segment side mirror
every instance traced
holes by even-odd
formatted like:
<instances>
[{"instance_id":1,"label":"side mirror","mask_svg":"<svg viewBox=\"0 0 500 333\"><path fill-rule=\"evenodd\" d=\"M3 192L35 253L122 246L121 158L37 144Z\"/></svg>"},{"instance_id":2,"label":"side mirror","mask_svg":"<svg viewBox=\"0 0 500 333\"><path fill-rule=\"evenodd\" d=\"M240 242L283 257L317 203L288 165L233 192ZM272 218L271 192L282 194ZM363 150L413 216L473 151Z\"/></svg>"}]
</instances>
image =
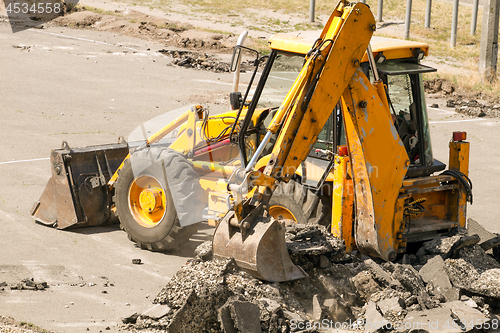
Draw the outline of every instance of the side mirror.
<instances>
[{"instance_id":1,"label":"side mirror","mask_svg":"<svg viewBox=\"0 0 500 333\"><path fill-rule=\"evenodd\" d=\"M237 70L242 58L242 53L244 53L248 56L251 57L255 57L254 62L255 66L259 64L259 57L260 55L258 51L239 45L236 45L234 49L230 68L231 72L235 72Z\"/></svg>"},{"instance_id":2,"label":"side mirror","mask_svg":"<svg viewBox=\"0 0 500 333\"><path fill-rule=\"evenodd\" d=\"M232 110L239 110L243 101L242 95L241 92L231 92L230 95L230 105Z\"/></svg>"},{"instance_id":3,"label":"side mirror","mask_svg":"<svg viewBox=\"0 0 500 333\"><path fill-rule=\"evenodd\" d=\"M231 72L235 72L241 59L241 49L239 45L238 45L234 48L230 69Z\"/></svg>"}]
</instances>

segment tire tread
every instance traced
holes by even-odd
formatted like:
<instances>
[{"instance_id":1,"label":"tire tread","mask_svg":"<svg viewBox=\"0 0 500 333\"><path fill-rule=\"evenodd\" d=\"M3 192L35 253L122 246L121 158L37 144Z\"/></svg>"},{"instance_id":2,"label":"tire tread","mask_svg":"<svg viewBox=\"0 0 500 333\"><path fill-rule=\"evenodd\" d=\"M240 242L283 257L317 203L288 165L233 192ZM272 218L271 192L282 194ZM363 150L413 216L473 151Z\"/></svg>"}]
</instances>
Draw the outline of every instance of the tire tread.
<instances>
[{"instance_id":1,"label":"tire tread","mask_svg":"<svg viewBox=\"0 0 500 333\"><path fill-rule=\"evenodd\" d=\"M169 188L177 188L176 194L181 194L186 197L177 199L180 202L196 203L196 201L202 201L200 194L201 188L197 179L199 176L194 169L192 164L180 153L168 148L158 147L142 150L136 153L135 159L149 159L152 164L163 164L168 180L173 182L168 184ZM190 236L197 232L197 223L183 227L180 226L178 216L183 216L188 213L186 206L186 210L182 212L177 212L177 216L171 228L162 239L150 242L140 241L130 233L129 228L120 220L120 228L127 232L128 238L132 241L136 243L138 247L152 251L163 251L173 249L181 242L188 240ZM131 167L130 159L126 161L123 169L118 170L118 178L115 185L115 189L120 187L120 181L125 181L119 177L125 167ZM116 204L118 197L116 191L112 201ZM118 208L114 214L120 219L120 213Z\"/></svg>"}]
</instances>

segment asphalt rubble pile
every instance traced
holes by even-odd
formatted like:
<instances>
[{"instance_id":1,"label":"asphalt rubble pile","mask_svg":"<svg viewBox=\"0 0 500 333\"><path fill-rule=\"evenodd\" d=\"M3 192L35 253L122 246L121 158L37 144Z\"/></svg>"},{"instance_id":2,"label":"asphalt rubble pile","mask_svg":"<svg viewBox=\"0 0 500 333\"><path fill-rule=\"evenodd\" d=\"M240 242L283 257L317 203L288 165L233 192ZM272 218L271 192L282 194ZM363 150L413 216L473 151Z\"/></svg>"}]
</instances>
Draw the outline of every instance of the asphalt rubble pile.
<instances>
[{"instance_id":1,"label":"asphalt rubble pile","mask_svg":"<svg viewBox=\"0 0 500 333\"><path fill-rule=\"evenodd\" d=\"M183 50L177 50L161 49L157 51L164 55L172 57L173 59L171 64L187 68L191 68L216 72L219 73L223 73L230 72L230 64L221 60L220 58L214 55L206 53ZM245 60L242 60L240 67L240 72L252 71L254 68L253 62ZM259 66L263 66L262 62Z\"/></svg>"},{"instance_id":2,"label":"asphalt rubble pile","mask_svg":"<svg viewBox=\"0 0 500 333\"><path fill-rule=\"evenodd\" d=\"M266 332L323 332L332 329L371 332L479 332L499 328L500 322L495 315L500 308L500 236L488 232L470 218L467 229L454 229L448 234L424 243L414 254L406 254L394 262L378 262L358 254L346 254L343 242L331 235L325 227L297 225L287 228L286 241L293 262L303 268L309 276L299 280L276 283L261 281L240 270L232 260L216 260L212 258L211 242L202 243L196 250L196 257L183 266L159 293L154 301L155 305L147 311L123 318L122 330L149 332Z\"/></svg>"},{"instance_id":3,"label":"asphalt rubble pile","mask_svg":"<svg viewBox=\"0 0 500 333\"><path fill-rule=\"evenodd\" d=\"M195 68L195 69L212 71L220 73L221 72L230 72L230 67L229 63L222 62L221 59L216 56L205 53L181 50L172 50L162 49L157 51L173 58L172 64L175 65L188 68Z\"/></svg>"},{"instance_id":4,"label":"asphalt rubble pile","mask_svg":"<svg viewBox=\"0 0 500 333\"><path fill-rule=\"evenodd\" d=\"M441 98L447 98L446 107L455 108L455 111L473 117L500 117L500 104L488 99L482 92L472 93L457 89L453 83L442 78L436 78L424 81L424 86L426 94L433 94L437 95ZM439 107L436 103L430 106L433 107Z\"/></svg>"},{"instance_id":5,"label":"asphalt rubble pile","mask_svg":"<svg viewBox=\"0 0 500 333\"><path fill-rule=\"evenodd\" d=\"M490 105L481 103L474 99L469 100L458 97L458 98L447 100L446 107L454 107L456 112L465 114L470 116L479 117L486 117L484 116L493 117L500 117L500 105L496 104L494 105Z\"/></svg>"},{"instance_id":6,"label":"asphalt rubble pile","mask_svg":"<svg viewBox=\"0 0 500 333\"><path fill-rule=\"evenodd\" d=\"M42 291L50 287L49 286L48 283L43 281L37 282L32 278L27 278L23 279L19 282L10 284L6 282L0 282L0 291L7 290L28 290L35 291L40 290Z\"/></svg>"},{"instance_id":7,"label":"asphalt rubble pile","mask_svg":"<svg viewBox=\"0 0 500 333\"><path fill-rule=\"evenodd\" d=\"M34 325L30 323L16 321L14 318L7 316L0 315L0 332L5 333L51 333L44 329Z\"/></svg>"}]
</instances>

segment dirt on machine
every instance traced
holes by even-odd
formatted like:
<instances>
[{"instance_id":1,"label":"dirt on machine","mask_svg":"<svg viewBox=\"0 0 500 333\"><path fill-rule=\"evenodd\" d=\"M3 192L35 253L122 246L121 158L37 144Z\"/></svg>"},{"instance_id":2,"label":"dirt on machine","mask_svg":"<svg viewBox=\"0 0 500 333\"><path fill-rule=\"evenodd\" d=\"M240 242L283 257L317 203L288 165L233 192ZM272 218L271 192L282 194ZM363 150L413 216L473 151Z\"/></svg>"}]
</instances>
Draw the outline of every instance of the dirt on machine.
<instances>
[{"instance_id":1,"label":"dirt on machine","mask_svg":"<svg viewBox=\"0 0 500 333\"><path fill-rule=\"evenodd\" d=\"M269 41L270 53L264 56L244 45L243 34L234 50L231 68L235 73L234 90L230 95L231 111L211 116L207 109L199 105L167 113L140 126L125 140L115 144L73 149L66 143L51 153L52 178L31 213L35 220L61 229L97 225L119 221L131 240L144 249L162 251L176 247L196 232L198 223L205 221L216 228L213 240L213 253L216 258L233 259L240 268L263 280L280 281L299 279L306 276L305 272L291 260L285 241L285 226L295 224L325 225L331 234L343 241L347 252L358 250L363 254L389 261L406 252L409 244L431 240L457 227L465 227L467 201L472 202L471 184L468 175L469 146L464 132L455 132L450 143L449 167L433 158L422 75L436 70L420 63L430 50L427 44L371 36L375 30L375 20L367 4L340 1L322 31L275 35ZM239 67L243 58L254 66L245 93L238 92Z\"/></svg>"}]
</instances>

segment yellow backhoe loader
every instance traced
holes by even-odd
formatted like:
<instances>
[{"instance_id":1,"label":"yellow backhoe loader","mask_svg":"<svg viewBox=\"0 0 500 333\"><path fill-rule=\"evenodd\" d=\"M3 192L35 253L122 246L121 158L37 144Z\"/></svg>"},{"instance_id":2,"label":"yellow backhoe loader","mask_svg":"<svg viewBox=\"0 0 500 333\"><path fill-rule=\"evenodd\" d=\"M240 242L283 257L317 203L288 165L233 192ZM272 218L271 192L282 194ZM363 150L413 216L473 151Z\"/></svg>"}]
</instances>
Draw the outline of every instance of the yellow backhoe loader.
<instances>
[{"instance_id":1,"label":"yellow backhoe loader","mask_svg":"<svg viewBox=\"0 0 500 333\"><path fill-rule=\"evenodd\" d=\"M265 280L282 281L304 277L305 273L290 260L285 243L284 228L285 223L313 223L327 225L334 235L344 240L348 251L356 249L367 255L389 260L406 251L408 243L431 239L457 226L465 226L467 201L472 202L471 184L468 175L469 146L463 132L455 132L450 143L449 168L433 158L421 73L436 71L419 63L428 53L428 44L372 37L376 22L367 4L342 1L338 4L321 33L277 34L269 40L271 51L266 57L242 45L235 46L231 67L238 75L241 57L251 55L254 68L244 95L236 91L229 95L233 111L211 116L203 106L194 106L184 112L170 112L138 128L136 133L142 140L130 136L127 143L72 149L65 143L51 154L52 176L39 201L34 204L31 214L38 222L62 228L99 225L119 220L122 227L139 246L151 250L163 250L176 246L195 232L197 223L205 220L216 229L213 239L213 253L218 258L233 258L240 267Z\"/></svg>"}]
</instances>

